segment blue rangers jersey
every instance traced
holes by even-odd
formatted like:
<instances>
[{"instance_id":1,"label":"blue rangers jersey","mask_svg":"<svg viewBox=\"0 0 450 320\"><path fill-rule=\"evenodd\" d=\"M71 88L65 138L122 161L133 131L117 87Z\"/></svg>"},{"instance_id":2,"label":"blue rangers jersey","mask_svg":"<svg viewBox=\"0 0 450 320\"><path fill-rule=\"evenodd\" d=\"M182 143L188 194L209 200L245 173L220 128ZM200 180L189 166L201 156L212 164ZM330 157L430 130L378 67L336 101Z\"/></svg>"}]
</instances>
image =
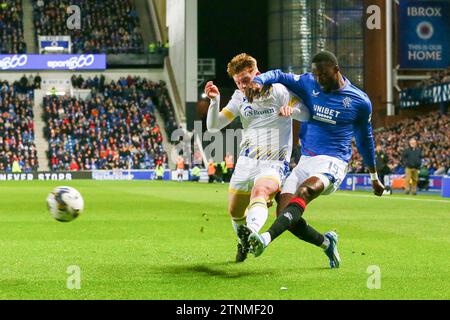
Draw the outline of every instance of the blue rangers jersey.
<instances>
[{"instance_id":1,"label":"blue rangers jersey","mask_svg":"<svg viewBox=\"0 0 450 320\"><path fill-rule=\"evenodd\" d=\"M281 83L299 97L310 112L310 119L307 123L306 134L302 134L302 155L312 156L319 155L331 156L349 162L352 152L352 138L355 137L357 147L362 156L366 165L375 167L375 155L371 121L372 106L369 97L362 91L353 85L344 77L345 83L344 87L336 91L324 92L312 73L297 75L284 73L280 70L273 70L256 77L253 81L262 85Z\"/></svg>"}]
</instances>

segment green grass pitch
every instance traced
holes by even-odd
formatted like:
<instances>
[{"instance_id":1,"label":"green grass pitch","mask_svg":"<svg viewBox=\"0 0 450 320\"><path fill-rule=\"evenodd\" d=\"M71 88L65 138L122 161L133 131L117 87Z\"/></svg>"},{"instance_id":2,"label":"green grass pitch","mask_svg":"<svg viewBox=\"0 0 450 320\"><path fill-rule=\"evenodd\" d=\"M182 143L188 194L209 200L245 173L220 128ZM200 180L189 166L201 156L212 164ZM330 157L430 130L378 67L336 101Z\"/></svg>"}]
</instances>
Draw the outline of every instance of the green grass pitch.
<instances>
[{"instance_id":1,"label":"green grass pitch","mask_svg":"<svg viewBox=\"0 0 450 320\"><path fill-rule=\"evenodd\" d=\"M339 247L342 260L341 269L329 269L326 257L319 249L298 240L289 233L282 234L258 259L251 256L242 265L233 263L236 247L236 241L227 212L227 185L142 181L102 182L97 181L37 182L0 182L0 299L256 299L450 299L450 201L436 196L418 196L412 200L404 196L391 196L380 198L361 192L339 192L334 195L321 197L308 207L304 217L319 231L337 230L340 237ZM47 195L56 185L67 185L77 188L85 198L85 212L73 222L61 223L53 220L47 211L45 201ZM81 289L67 288L69 266L80 267ZM378 266L381 277L381 289L369 289L367 283L373 283L369 266ZM270 218L264 229L274 220L272 207Z\"/></svg>"}]
</instances>

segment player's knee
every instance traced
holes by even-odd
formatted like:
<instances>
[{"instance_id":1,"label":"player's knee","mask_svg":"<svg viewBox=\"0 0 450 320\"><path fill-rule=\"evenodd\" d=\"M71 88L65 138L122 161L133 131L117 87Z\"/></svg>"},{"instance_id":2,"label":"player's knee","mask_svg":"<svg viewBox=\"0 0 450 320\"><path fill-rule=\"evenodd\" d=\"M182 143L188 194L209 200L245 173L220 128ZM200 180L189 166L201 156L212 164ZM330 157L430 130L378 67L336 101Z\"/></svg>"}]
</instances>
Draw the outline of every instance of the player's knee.
<instances>
[{"instance_id":1,"label":"player's knee","mask_svg":"<svg viewBox=\"0 0 450 320\"><path fill-rule=\"evenodd\" d=\"M296 196L297 196L303 199L307 202L311 201L319 195L317 190L310 186L300 186L298 190L297 191Z\"/></svg>"},{"instance_id":2,"label":"player's knee","mask_svg":"<svg viewBox=\"0 0 450 320\"><path fill-rule=\"evenodd\" d=\"M255 186L252 191L252 197L262 197L266 199L268 199L273 191L268 187L263 185L259 185L261 186Z\"/></svg>"}]
</instances>

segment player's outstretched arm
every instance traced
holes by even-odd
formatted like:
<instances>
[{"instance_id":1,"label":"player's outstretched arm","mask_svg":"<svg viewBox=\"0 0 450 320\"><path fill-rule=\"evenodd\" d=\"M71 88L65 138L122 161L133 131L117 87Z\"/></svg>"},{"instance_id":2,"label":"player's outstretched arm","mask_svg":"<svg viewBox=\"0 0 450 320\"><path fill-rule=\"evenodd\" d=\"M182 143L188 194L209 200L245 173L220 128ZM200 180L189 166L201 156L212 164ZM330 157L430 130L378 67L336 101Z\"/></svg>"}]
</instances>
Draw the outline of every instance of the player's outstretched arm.
<instances>
[{"instance_id":1,"label":"player's outstretched arm","mask_svg":"<svg viewBox=\"0 0 450 320\"><path fill-rule=\"evenodd\" d=\"M368 166L371 177L372 185L375 195L380 196L382 195L385 189L384 185L379 181L376 169L375 162L375 152L373 135L372 131L371 118L372 107L370 101L368 101L360 108L360 116L357 123L355 127L355 133L356 145L358 150L363 157L364 163Z\"/></svg>"},{"instance_id":2,"label":"player's outstretched arm","mask_svg":"<svg viewBox=\"0 0 450 320\"><path fill-rule=\"evenodd\" d=\"M253 82L258 84L262 86L265 85L270 85L276 83L280 83L284 85L289 88L288 85L293 85L297 83L296 76L293 74L289 73L285 73L278 69L276 70L272 70L264 73L257 76L253 79Z\"/></svg>"},{"instance_id":3,"label":"player's outstretched arm","mask_svg":"<svg viewBox=\"0 0 450 320\"><path fill-rule=\"evenodd\" d=\"M297 92L302 90L303 86L301 81L300 76L288 73L285 73L280 70L273 70L265 73L261 74L254 78L252 83L246 88L245 93L248 100L252 102L254 98L258 97L263 89L264 85L266 87L275 83L279 83L284 85L292 91Z\"/></svg>"},{"instance_id":4,"label":"player's outstretched arm","mask_svg":"<svg viewBox=\"0 0 450 320\"><path fill-rule=\"evenodd\" d=\"M214 84L211 80L206 85L204 91L206 95L210 98L210 105L208 110L207 119L207 130L212 133L218 132L232 122L235 117L230 108L234 108L236 103L235 99L232 99L225 108L221 111L219 111L220 105L220 92L218 88Z\"/></svg>"}]
</instances>

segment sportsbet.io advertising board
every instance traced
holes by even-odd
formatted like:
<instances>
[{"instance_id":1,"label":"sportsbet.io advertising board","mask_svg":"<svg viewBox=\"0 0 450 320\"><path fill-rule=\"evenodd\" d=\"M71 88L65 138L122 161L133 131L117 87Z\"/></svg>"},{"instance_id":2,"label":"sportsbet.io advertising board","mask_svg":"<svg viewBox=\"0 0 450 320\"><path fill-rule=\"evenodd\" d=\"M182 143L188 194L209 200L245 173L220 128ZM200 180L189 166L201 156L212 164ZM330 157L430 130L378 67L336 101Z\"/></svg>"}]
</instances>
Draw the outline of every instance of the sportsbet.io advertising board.
<instances>
[{"instance_id":1,"label":"sportsbet.io advertising board","mask_svg":"<svg viewBox=\"0 0 450 320\"><path fill-rule=\"evenodd\" d=\"M0 70L10 71L19 70L102 70L106 69L106 55L102 54L89 54L83 55L59 54L39 55L33 54L29 55L25 54L15 54L11 55L0 55Z\"/></svg>"},{"instance_id":2,"label":"sportsbet.io advertising board","mask_svg":"<svg viewBox=\"0 0 450 320\"><path fill-rule=\"evenodd\" d=\"M398 56L400 68L405 69L431 69L446 68L450 66L450 1L446 0L440 1L400 0L398 8Z\"/></svg>"}]
</instances>

